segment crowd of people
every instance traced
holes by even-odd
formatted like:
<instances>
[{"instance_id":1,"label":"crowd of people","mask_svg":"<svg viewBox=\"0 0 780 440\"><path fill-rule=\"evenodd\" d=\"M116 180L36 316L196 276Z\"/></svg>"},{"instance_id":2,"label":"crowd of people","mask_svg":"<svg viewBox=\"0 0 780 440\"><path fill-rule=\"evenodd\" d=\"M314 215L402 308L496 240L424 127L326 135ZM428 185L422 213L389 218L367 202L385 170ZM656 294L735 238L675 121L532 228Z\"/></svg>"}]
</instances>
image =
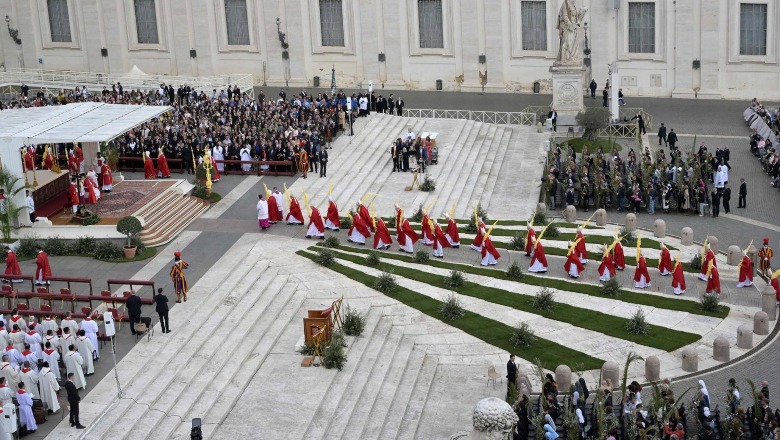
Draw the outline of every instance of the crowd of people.
<instances>
[{"instance_id":1,"label":"crowd of people","mask_svg":"<svg viewBox=\"0 0 780 440\"><path fill-rule=\"evenodd\" d=\"M755 128L752 131L750 141L751 152L760 160L763 170L767 173L770 178L771 185L776 188L780 188L780 154L772 141L772 136L762 137ZM774 135L775 139L780 138L780 108L772 110L766 109L755 97L751 103L751 107L755 114L762 119L770 129Z\"/></svg>"}]
</instances>

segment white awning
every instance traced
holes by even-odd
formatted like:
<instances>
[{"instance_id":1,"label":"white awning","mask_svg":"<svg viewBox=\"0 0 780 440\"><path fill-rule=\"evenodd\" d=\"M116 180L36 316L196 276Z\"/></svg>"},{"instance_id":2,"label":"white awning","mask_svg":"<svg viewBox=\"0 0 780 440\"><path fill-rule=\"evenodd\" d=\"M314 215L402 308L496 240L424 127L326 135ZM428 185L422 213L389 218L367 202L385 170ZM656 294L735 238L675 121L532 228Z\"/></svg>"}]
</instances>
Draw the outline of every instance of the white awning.
<instances>
[{"instance_id":1,"label":"white awning","mask_svg":"<svg viewBox=\"0 0 780 440\"><path fill-rule=\"evenodd\" d=\"M59 106L36 107L21 109L11 109L0 111L0 138L23 138L26 144L81 142L104 142L109 141L139 125L170 110L168 106L127 105L86 102L88 103L76 103Z\"/></svg>"}]
</instances>

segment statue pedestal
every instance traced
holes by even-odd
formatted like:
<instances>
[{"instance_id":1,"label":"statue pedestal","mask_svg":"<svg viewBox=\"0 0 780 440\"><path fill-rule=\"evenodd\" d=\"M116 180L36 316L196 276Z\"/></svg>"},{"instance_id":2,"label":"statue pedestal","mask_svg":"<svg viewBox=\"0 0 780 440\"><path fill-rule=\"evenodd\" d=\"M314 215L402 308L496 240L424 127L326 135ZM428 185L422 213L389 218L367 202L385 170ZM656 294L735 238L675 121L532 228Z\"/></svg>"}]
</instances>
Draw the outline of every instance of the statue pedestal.
<instances>
[{"instance_id":1,"label":"statue pedestal","mask_svg":"<svg viewBox=\"0 0 780 440\"><path fill-rule=\"evenodd\" d=\"M550 69L553 80L553 108L560 114L576 115L584 110L583 89L583 81L585 70L584 66L576 66L554 65Z\"/></svg>"}]
</instances>

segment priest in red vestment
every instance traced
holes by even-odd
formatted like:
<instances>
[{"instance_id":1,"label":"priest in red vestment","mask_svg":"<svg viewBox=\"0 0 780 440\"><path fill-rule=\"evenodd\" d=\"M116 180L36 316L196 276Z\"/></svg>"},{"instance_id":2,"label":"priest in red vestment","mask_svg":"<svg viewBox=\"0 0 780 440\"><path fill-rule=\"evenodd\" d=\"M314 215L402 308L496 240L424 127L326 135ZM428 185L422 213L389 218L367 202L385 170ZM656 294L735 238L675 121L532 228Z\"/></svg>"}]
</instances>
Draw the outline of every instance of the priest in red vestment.
<instances>
[{"instance_id":1,"label":"priest in red vestment","mask_svg":"<svg viewBox=\"0 0 780 440\"><path fill-rule=\"evenodd\" d=\"M714 292L718 294L721 294L719 275L717 267L714 263L714 260L709 263L707 274L707 280L706 293L710 293Z\"/></svg>"},{"instance_id":2,"label":"priest in red vestment","mask_svg":"<svg viewBox=\"0 0 780 440\"><path fill-rule=\"evenodd\" d=\"M715 255L711 248L709 244L705 240L704 249L702 255L702 264L700 272L698 276L700 280L705 281L709 280L707 275L711 261L716 267L717 265Z\"/></svg>"},{"instance_id":3,"label":"priest in red vestment","mask_svg":"<svg viewBox=\"0 0 780 440\"><path fill-rule=\"evenodd\" d=\"M348 241L363 245L365 245L366 239L370 237L370 230L366 222L362 217L359 212L355 212L354 215L351 215L352 219L352 225L348 231Z\"/></svg>"},{"instance_id":4,"label":"priest in red vestment","mask_svg":"<svg viewBox=\"0 0 780 440\"><path fill-rule=\"evenodd\" d=\"M670 253L667 247L662 243L661 246L661 250L659 264L658 268L661 276L666 276L671 275L673 270L673 266Z\"/></svg>"},{"instance_id":5,"label":"priest in red vestment","mask_svg":"<svg viewBox=\"0 0 780 440\"><path fill-rule=\"evenodd\" d=\"M85 193L85 204L96 204L97 202L96 192L97 190L93 181L88 178L84 178L83 182Z\"/></svg>"},{"instance_id":6,"label":"priest in red vestment","mask_svg":"<svg viewBox=\"0 0 780 440\"><path fill-rule=\"evenodd\" d=\"M32 146L29 146L25 149L24 158L25 171L32 171L36 169L35 160L35 151Z\"/></svg>"},{"instance_id":7,"label":"priest in red vestment","mask_svg":"<svg viewBox=\"0 0 780 440\"><path fill-rule=\"evenodd\" d=\"M447 219L448 223L445 233L447 239L449 243L451 248L459 248L460 244L460 239L457 224L450 214L446 214Z\"/></svg>"},{"instance_id":8,"label":"priest in red vestment","mask_svg":"<svg viewBox=\"0 0 780 440\"><path fill-rule=\"evenodd\" d=\"M533 249L533 243L536 238L536 234L535 230L530 223L527 227L527 231L525 248L526 256L530 256Z\"/></svg>"},{"instance_id":9,"label":"priest in red vestment","mask_svg":"<svg viewBox=\"0 0 780 440\"><path fill-rule=\"evenodd\" d=\"M546 258L543 245L540 238L534 238L534 245L531 257L531 260L529 268L529 272L539 273L543 273L547 272L548 268L548 264Z\"/></svg>"},{"instance_id":10,"label":"priest in red vestment","mask_svg":"<svg viewBox=\"0 0 780 440\"><path fill-rule=\"evenodd\" d=\"M110 166L104 161L101 167L100 172L102 182L102 186L103 192L108 193L112 192L113 186L113 179Z\"/></svg>"},{"instance_id":11,"label":"priest in red vestment","mask_svg":"<svg viewBox=\"0 0 780 440\"><path fill-rule=\"evenodd\" d=\"M78 210L79 202L79 196L78 183L76 179L77 178L73 178L69 187L69 200L72 207L73 214L77 214Z\"/></svg>"},{"instance_id":12,"label":"priest in red vestment","mask_svg":"<svg viewBox=\"0 0 780 440\"><path fill-rule=\"evenodd\" d=\"M289 211L286 217L287 224L298 224L302 225L304 223L304 219L299 202L295 197L291 196L289 202L290 204Z\"/></svg>"},{"instance_id":13,"label":"priest in red vestment","mask_svg":"<svg viewBox=\"0 0 780 440\"><path fill-rule=\"evenodd\" d=\"M685 293L686 289L686 284L685 277L682 265L678 257L673 270L672 281L673 292L677 295Z\"/></svg>"},{"instance_id":14,"label":"priest in red vestment","mask_svg":"<svg viewBox=\"0 0 780 440\"><path fill-rule=\"evenodd\" d=\"M612 260L614 269L619 270L624 270L626 265L625 260L624 251L622 245L618 239L613 249L611 260Z\"/></svg>"},{"instance_id":15,"label":"priest in red vestment","mask_svg":"<svg viewBox=\"0 0 780 440\"><path fill-rule=\"evenodd\" d=\"M6 259L6 264L5 275L21 275L22 273L19 265L18 260L14 251L8 248ZM12 280L15 282L20 282L23 280Z\"/></svg>"},{"instance_id":16,"label":"priest in red vestment","mask_svg":"<svg viewBox=\"0 0 780 440\"><path fill-rule=\"evenodd\" d=\"M167 159L162 148L160 148L157 159L157 164L159 173L162 178L170 178L171 173L167 161Z\"/></svg>"},{"instance_id":17,"label":"priest in red vestment","mask_svg":"<svg viewBox=\"0 0 780 440\"><path fill-rule=\"evenodd\" d=\"M635 288L647 288L651 286L651 282L645 258L640 252L637 261L637 265L634 276L634 280Z\"/></svg>"},{"instance_id":18,"label":"priest in red vestment","mask_svg":"<svg viewBox=\"0 0 780 440\"><path fill-rule=\"evenodd\" d=\"M51 170L53 166L54 162L53 156L52 155L50 151L50 147L48 146L47 145L44 152L42 164L44 169L49 170Z\"/></svg>"},{"instance_id":19,"label":"priest in red vestment","mask_svg":"<svg viewBox=\"0 0 780 440\"><path fill-rule=\"evenodd\" d=\"M35 284L40 285L49 284L48 278L52 276L51 268L49 262L48 256L43 250L39 248L38 253L36 260L36 265Z\"/></svg>"},{"instance_id":20,"label":"priest in red vestment","mask_svg":"<svg viewBox=\"0 0 780 440\"><path fill-rule=\"evenodd\" d=\"M404 217L402 209L396 205L396 232L397 234L396 239L400 247L400 250L409 253L413 253L413 246L419 239L417 234L410 225L408 220Z\"/></svg>"},{"instance_id":21,"label":"priest in red vestment","mask_svg":"<svg viewBox=\"0 0 780 440\"><path fill-rule=\"evenodd\" d=\"M743 255L739 267L739 279L737 287L748 287L753 285L753 265L751 259L743 251Z\"/></svg>"},{"instance_id":22,"label":"priest in red vestment","mask_svg":"<svg viewBox=\"0 0 780 440\"><path fill-rule=\"evenodd\" d=\"M482 248L483 240L483 236L485 229L485 225L481 218L477 223L477 234L471 244L470 247L475 250L481 252Z\"/></svg>"},{"instance_id":23,"label":"priest in red vestment","mask_svg":"<svg viewBox=\"0 0 780 440\"><path fill-rule=\"evenodd\" d=\"M323 222L322 217L319 211L316 207L312 206L311 209L310 219L306 236L306 238L315 238L324 239L325 235L324 233L325 229Z\"/></svg>"},{"instance_id":24,"label":"priest in red vestment","mask_svg":"<svg viewBox=\"0 0 780 440\"><path fill-rule=\"evenodd\" d=\"M145 179L149 180L150 179L157 179L157 173L155 170L154 165L149 152L145 152L144 157L144 169Z\"/></svg>"},{"instance_id":25,"label":"priest in red vestment","mask_svg":"<svg viewBox=\"0 0 780 440\"><path fill-rule=\"evenodd\" d=\"M433 244L434 242L433 232L434 230L431 223L430 218L427 212L423 210L423 215L421 221L421 233L422 241L423 245L429 246Z\"/></svg>"},{"instance_id":26,"label":"priest in red vestment","mask_svg":"<svg viewBox=\"0 0 780 440\"><path fill-rule=\"evenodd\" d=\"M606 282L616 275L616 268L612 258L610 255L610 252L606 251L603 255L601 262L598 268L599 278L600 282Z\"/></svg>"},{"instance_id":27,"label":"priest in red vestment","mask_svg":"<svg viewBox=\"0 0 780 440\"><path fill-rule=\"evenodd\" d=\"M376 232L374 236L374 249L380 249L384 250L389 249L392 243L392 239L386 224L380 217L376 217Z\"/></svg>"},{"instance_id":28,"label":"priest in red vestment","mask_svg":"<svg viewBox=\"0 0 780 440\"><path fill-rule=\"evenodd\" d=\"M579 239L577 239L569 248L567 255L567 259L563 267L571 278L579 278L581 274L584 269L584 266L581 262L579 255L577 252L577 246Z\"/></svg>"},{"instance_id":29,"label":"priest in red vestment","mask_svg":"<svg viewBox=\"0 0 780 440\"><path fill-rule=\"evenodd\" d=\"M359 200L357 204L357 213L361 214L362 219L366 221L371 218L371 216L367 207L363 204L362 200ZM375 231L374 225L369 223L367 226L371 232Z\"/></svg>"},{"instance_id":30,"label":"priest in red vestment","mask_svg":"<svg viewBox=\"0 0 780 440\"><path fill-rule=\"evenodd\" d=\"M587 264L588 260L588 255L586 246L586 242L581 227L577 227L577 234L575 239L576 241L576 252L582 264Z\"/></svg>"},{"instance_id":31,"label":"priest in red vestment","mask_svg":"<svg viewBox=\"0 0 780 440\"><path fill-rule=\"evenodd\" d=\"M328 198L329 202L327 212L325 223L325 228L336 231L339 231L340 227L340 221L338 207L336 203L329 193Z\"/></svg>"},{"instance_id":32,"label":"priest in red vestment","mask_svg":"<svg viewBox=\"0 0 780 440\"><path fill-rule=\"evenodd\" d=\"M443 249L451 246L444 232L439 224L435 220L431 222L431 228L433 228L433 257L444 258L444 253Z\"/></svg>"}]
</instances>

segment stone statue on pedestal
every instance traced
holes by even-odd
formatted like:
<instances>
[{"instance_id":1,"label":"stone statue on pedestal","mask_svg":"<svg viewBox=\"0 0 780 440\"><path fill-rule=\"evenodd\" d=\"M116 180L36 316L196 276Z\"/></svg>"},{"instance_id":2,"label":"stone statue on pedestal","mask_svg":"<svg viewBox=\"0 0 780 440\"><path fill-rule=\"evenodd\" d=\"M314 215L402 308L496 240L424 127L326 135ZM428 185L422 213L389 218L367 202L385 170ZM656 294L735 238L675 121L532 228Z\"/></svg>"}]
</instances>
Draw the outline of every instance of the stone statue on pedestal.
<instances>
[{"instance_id":1,"label":"stone statue on pedestal","mask_svg":"<svg viewBox=\"0 0 780 440\"><path fill-rule=\"evenodd\" d=\"M582 26L582 21L587 10L586 8L578 9L576 6L574 0L565 0L559 11L557 25L560 41L557 59L555 64L565 66L581 66L582 62L582 52L580 49L580 35L579 31Z\"/></svg>"}]
</instances>

